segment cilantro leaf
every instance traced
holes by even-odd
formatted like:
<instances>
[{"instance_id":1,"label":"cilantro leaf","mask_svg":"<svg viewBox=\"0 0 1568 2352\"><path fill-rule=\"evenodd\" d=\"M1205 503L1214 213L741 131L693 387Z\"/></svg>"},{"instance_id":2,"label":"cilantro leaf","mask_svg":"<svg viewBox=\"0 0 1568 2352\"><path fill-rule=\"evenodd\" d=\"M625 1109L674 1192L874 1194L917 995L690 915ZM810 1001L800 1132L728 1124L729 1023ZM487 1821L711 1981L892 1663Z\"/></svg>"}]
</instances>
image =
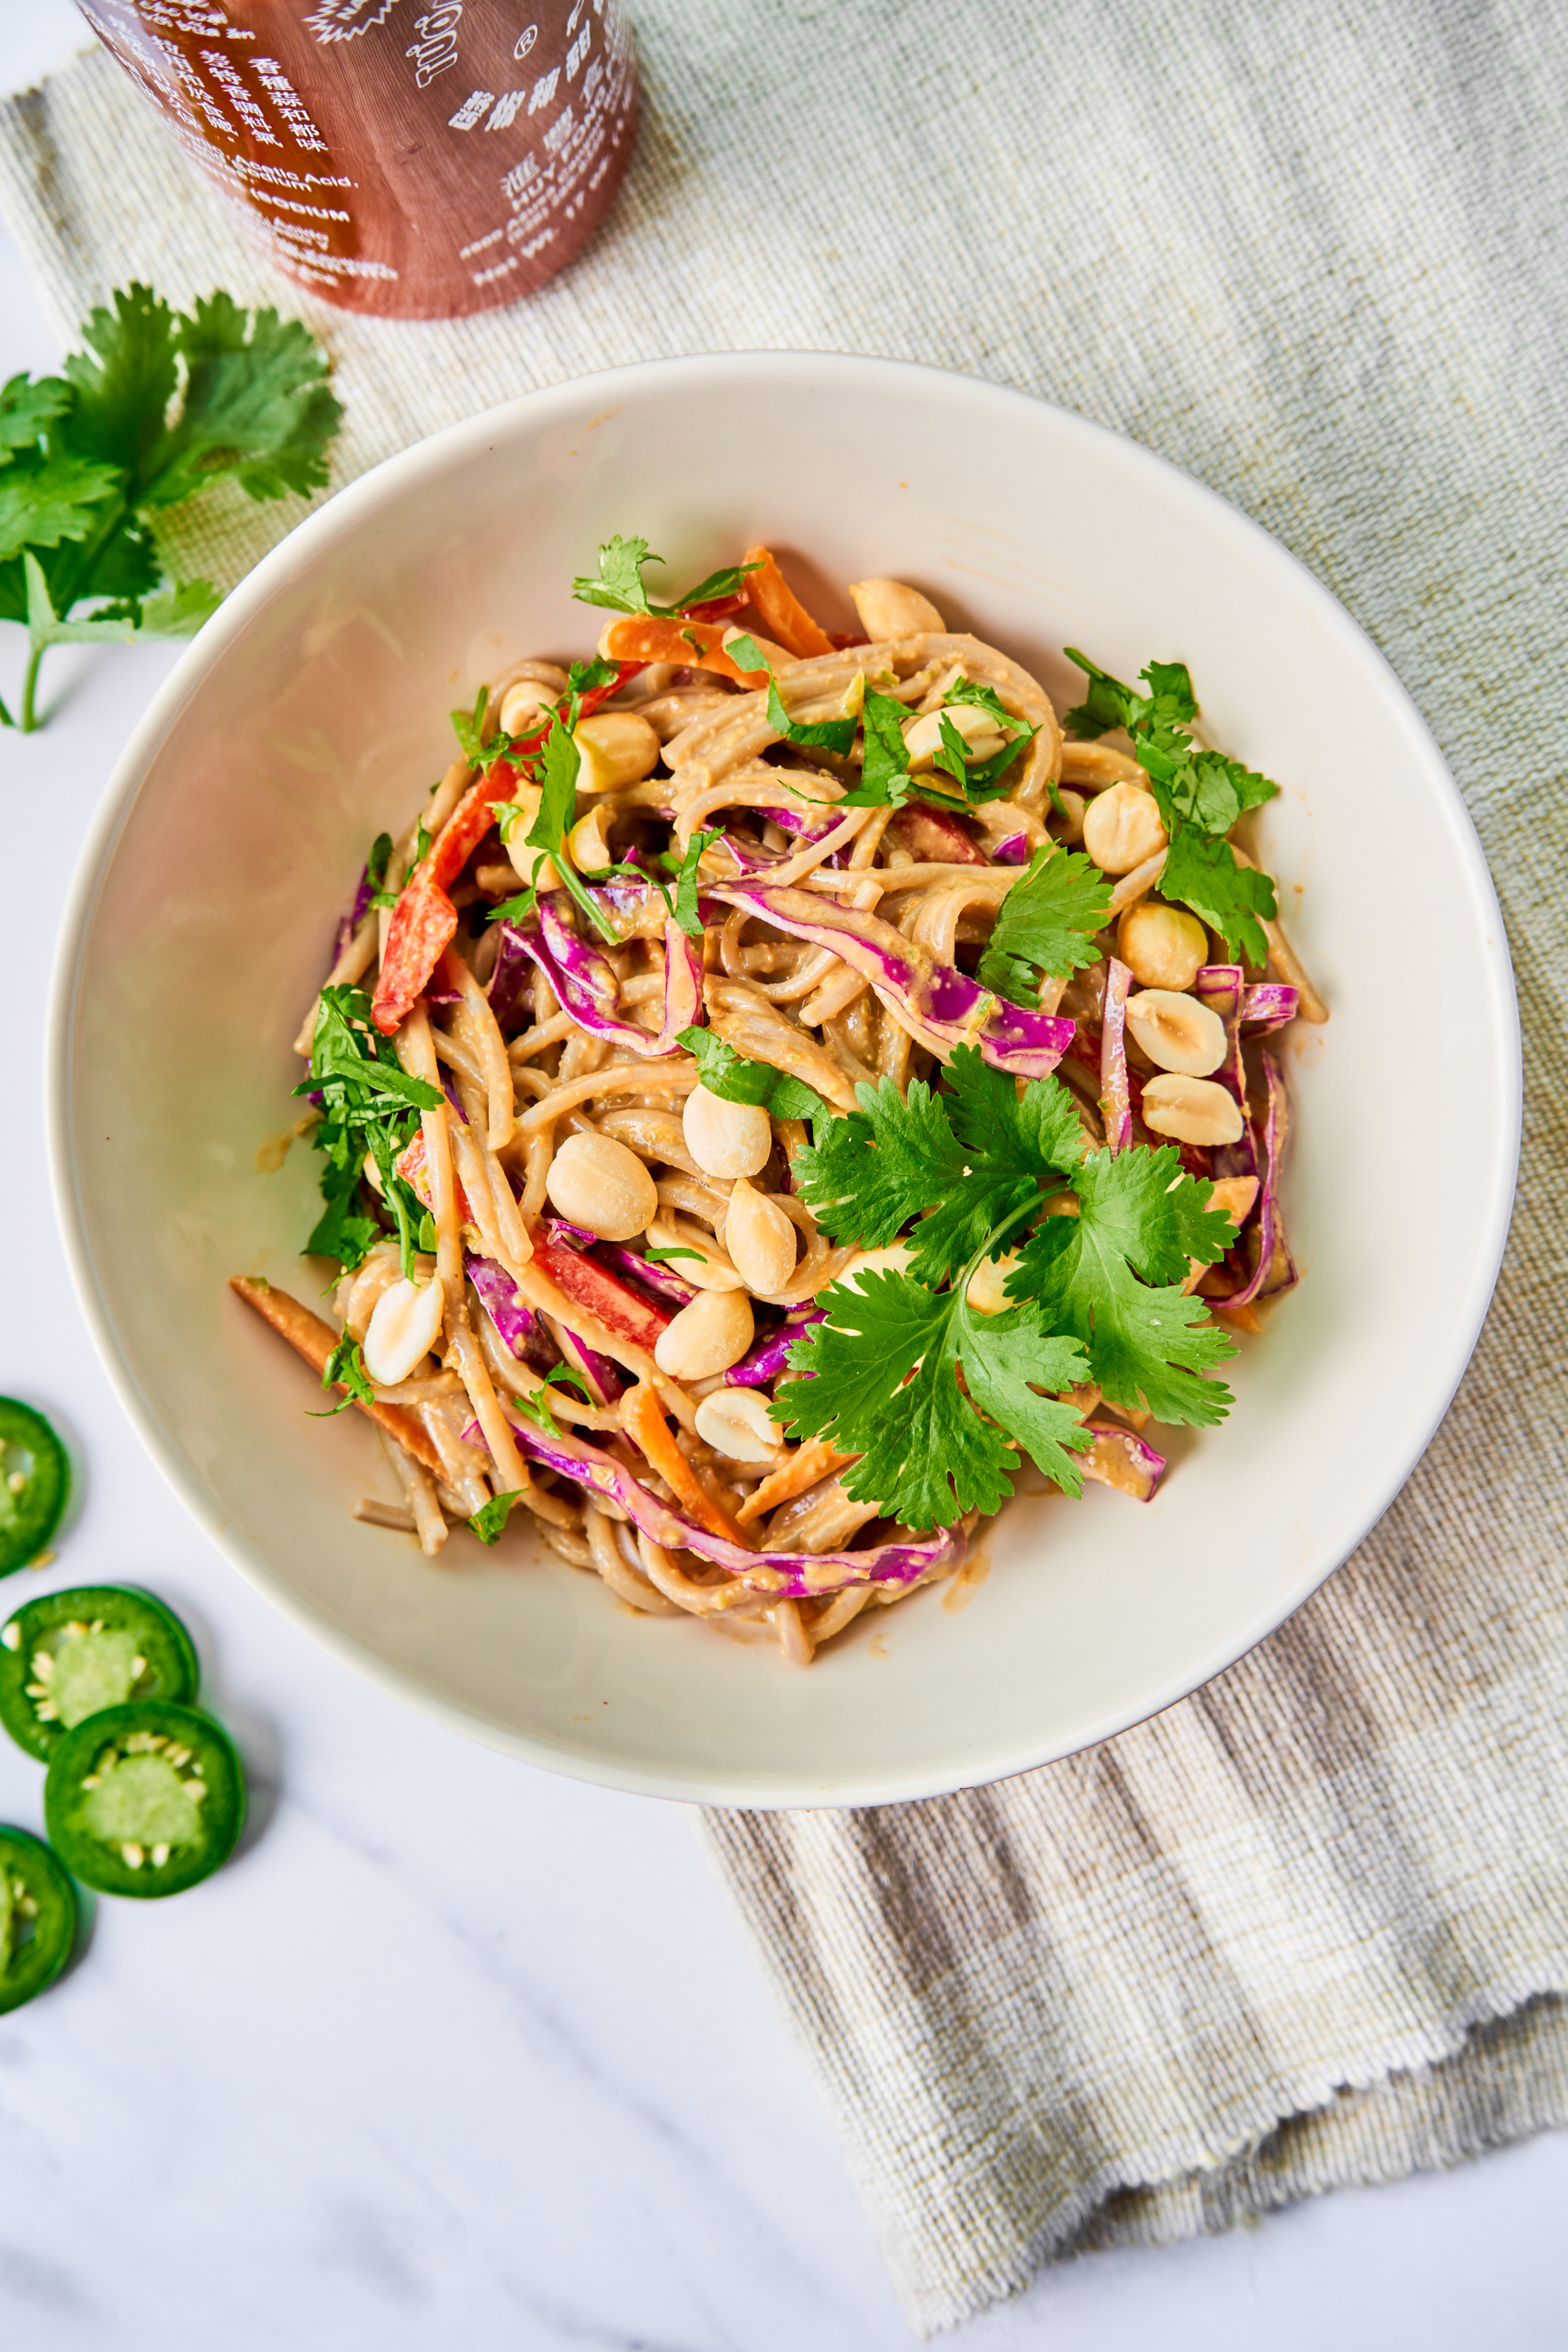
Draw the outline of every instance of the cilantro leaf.
<instances>
[{"instance_id":1,"label":"cilantro leaf","mask_svg":"<svg viewBox=\"0 0 1568 2352\"><path fill-rule=\"evenodd\" d=\"M569 728L558 711L551 714L542 746L529 763L531 775L540 789L540 801L525 837L526 845L545 852L551 858L564 888L608 944L620 944L613 923L585 886L567 848L567 836L574 822L581 755ZM491 919L523 920L536 899L532 888L491 911ZM517 801L499 804L495 810L503 842L509 843L525 809Z\"/></svg>"},{"instance_id":2,"label":"cilantro leaf","mask_svg":"<svg viewBox=\"0 0 1568 2352\"><path fill-rule=\"evenodd\" d=\"M911 790L908 752L901 729L908 715L903 704L894 697L868 688L863 702L863 765L859 783L843 796L840 807L906 805Z\"/></svg>"},{"instance_id":3,"label":"cilantro leaf","mask_svg":"<svg viewBox=\"0 0 1568 2352\"><path fill-rule=\"evenodd\" d=\"M572 596L578 601L625 613L647 616L651 611L641 572L647 562L663 563L663 558L651 554L648 541L640 537L627 539L616 535L598 548L598 575L572 579Z\"/></svg>"},{"instance_id":4,"label":"cilantro leaf","mask_svg":"<svg viewBox=\"0 0 1568 2352\"><path fill-rule=\"evenodd\" d=\"M822 1227L836 1238L881 1249L909 1227L908 1271L865 1270L819 1295L829 1318L793 1346L777 1416L802 1435L821 1435L863 1459L843 1474L846 1490L919 1528L1000 1505L1021 1445L1057 1483L1077 1493L1082 1475L1070 1457L1093 1441L1058 1393L1092 1378L1111 1400L1147 1408L1167 1420L1216 1422L1229 1409L1229 1391L1199 1376L1235 1353L1230 1340L1209 1321L1206 1303L1180 1288L1190 1262L1213 1263L1235 1238L1230 1219L1208 1207L1213 1187L1185 1176L1173 1147L1085 1154L1083 1131L1069 1092L1052 1078L1018 1087L968 1046L955 1051L941 1094L915 1080L904 1101L891 1080L857 1089L858 1112L834 1121L795 1161L795 1175ZM989 1317L968 1305L968 1285L977 1267L1015 1249L1004 1312Z\"/></svg>"},{"instance_id":5,"label":"cilantro leaf","mask_svg":"<svg viewBox=\"0 0 1568 2352\"><path fill-rule=\"evenodd\" d=\"M585 1401L591 1401L586 1382L581 1374L562 1363L549 1367L537 1387L525 1394L515 1394L512 1400L514 1408L546 1435L558 1439L563 1434L550 1408L549 1395L552 1385L571 1385L580 1391Z\"/></svg>"},{"instance_id":6,"label":"cilantro leaf","mask_svg":"<svg viewBox=\"0 0 1568 2352\"><path fill-rule=\"evenodd\" d=\"M976 968L979 982L1019 1004L1037 1005L1040 973L1060 978L1101 959L1092 937L1108 918L1111 887L1088 855L1046 845L1037 850L1026 872L1003 899L991 937Z\"/></svg>"},{"instance_id":7,"label":"cilantro leaf","mask_svg":"<svg viewBox=\"0 0 1568 2352\"><path fill-rule=\"evenodd\" d=\"M834 1115L822 1098L801 1080L769 1064L748 1059L710 1029L692 1026L678 1033L678 1041L697 1058L702 1081L707 1091L726 1101L765 1107L780 1120L834 1121Z\"/></svg>"},{"instance_id":8,"label":"cilantro leaf","mask_svg":"<svg viewBox=\"0 0 1568 2352\"><path fill-rule=\"evenodd\" d=\"M535 912L537 905L537 892L530 886L520 893L497 904L490 911L486 921L523 923Z\"/></svg>"},{"instance_id":9,"label":"cilantro leaf","mask_svg":"<svg viewBox=\"0 0 1568 2352\"><path fill-rule=\"evenodd\" d=\"M1278 902L1269 876L1239 865L1228 842L1208 838L1193 827L1179 825L1174 832L1158 887L1162 897L1189 906L1224 938L1228 952L1248 965L1262 966L1269 956L1269 942L1258 917L1274 918Z\"/></svg>"},{"instance_id":10,"label":"cilantro leaf","mask_svg":"<svg viewBox=\"0 0 1568 2352\"><path fill-rule=\"evenodd\" d=\"M48 550L65 541L80 542L103 520L102 507L117 492L119 477L115 468L69 454L40 456L28 451L0 467L0 561L9 561L28 547Z\"/></svg>"},{"instance_id":11,"label":"cilantro leaf","mask_svg":"<svg viewBox=\"0 0 1568 2352\"><path fill-rule=\"evenodd\" d=\"M523 1498L524 1490L517 1489L493 1495L477 1511L470 1515L466 1523L486 1546L495 1546L503 1532L513 1508Z\"/></svg>"},{"instance_id":12,"label":"cilantro leaf","mask_svg":"<svg viewBox=\"0 0 1568 2352\"><path fill-rule=\"evenodd\" d=\"M943 694L940 747L932 763L953 779L964 799L972 806L1006 796L1011 786L1004 781L1006 773L1036 732L1006 710L994 688L969 681L962 681ZM945 714L948 706L976 705L1006 729L1010 740L986 760L968 763L966 739Z\"/></svg>"},{"instance_id":13,"label":"cilantro leaf","mask_svg":"<svg viewBox=\"0 0 1568 2352\"><path fill-rule=\"evenodd\" d=\"M162 583L164 571L149 518L228 477L255 500L310 491L326 482L325 446L338 428L342 409L326 383L327 360L307 329L267 308L250 313L219 292L178 313L143 285L132 284L94 311L83 329L85 348L66 359L61 379L12 379L0 392L0 616L26 623L30 646L18 724L36 727L36 680L42 653L52 644L146 635L186 636L210 615L218 597L206 582Z\"/></svg>"},{"instance_id":14,"label":"cilantro leaf","mask_svg":"<svg viewBox=\"0 0 1568 2352\"><path fill-rule=\"evenodd\" d=\"M1030 1303L1001 1314L985 1315L961 1306L957 1318L959 1358L972 1401L1017 1439L1042 1472L1073 1498L1082 1493L1082 1470L1071 1457L1095 1442L1075 1406L1050 1393L1068 1389L1088 1377L1087 1363L1080 1346L1072 1339L1046 1333L1040 1307Z\"/></svg>"},{"instance_id":15,"label":"cilantro leaf","mask_svg":"<svg viewBox=\"0 0 1568 2352\"><path fill-rule=\"evenodd\" d=\"M213 584L204 580L176 582L140 602L137 629L141 637L177 638L192 635L216 612L222 599Z\"/></svg>"},{"instance_id":16,"label":"cilantro leaf","mask_svg":"<svg viewBox=\"0 0 1568 2352\"><path fill-rule=\"evenodd\" d=\"M821 1227L834 1239L873 1249L888 1246L919 1213L963 1185L965 1160L942 1102L923 1080L911 1080L906 1099L889 1076L874 1087L863 1082L854 1090L861 1111L836 1117L812 1148L796 1155L794 1175Z\"/></svg>"},{"instance_id":17,"label":"cilantro leaf","mask_svg":"<svg viewBox=\"0 0 1568 2352\"><path fill-rule=\"evenodd\" d=\"M1189 906L1224 937L1228 953L1258 966L1266 961L1269 944L1257 917L1276 915L1274 893L1269 876L1240 865L1224 837L1246 810L1275 797L1279 788L1271 780L1219 752L1195 748L1187 728L1199 710L1186 665L1151 662L1140 674L1150 689L1145 696L1099 669L1082 654L1067 648L1068 657L1089 675L1087 701L1067 713L1066 726L1080 736L1102 733L1110 726L1125 726L1171 842L1159 884L1161 897Z\"/></svg>"},{"instance_id":18,"label":"cilantro leaf","mask_svg":"<svg viewBox=\"0 0 1568 2352\"><path fill-rule=\"evenodd\" d=\"M1074 1407L1036 1396L1029 1384L1066 1388L1085 1373L1082 1351L1072 1340L1045 1336L1032 1308L987 1318L969 1309L960 1291L934 1294L904 1273L867 1271L852 1285L836 1284L820 1295L829 1317L793 1346L790 1379L779 1390L777 1417L801 1436L827 1435L839 1450L863 1457L840 1476L852 1499L880 1502L886 1512L915 1530L948 1524L972 1509L993 1513L1010 1495L1019 1443L1034 1453L1043 1471L1076 1494L1082 1479L1069 1454L1091 1442ZM990 1419L972 1408L980 1402Z\"/></svg>"},{"instance_id":19,"label":"cilantro leaf","mask_svg":"<svg viewBox=\"0 0 1568 2352\"><path fill-rule=\"evenodd\" d=\"M46 378L33 381L24 373L18 373L0 387L0 452L33 449L49 428L72 403L71 387L59 379Z\"/></svg>"},{"instance_id":20,"label":"cilantro leaf","mask_svg":"<svg viewBox=\"0 0 1568 2352\"><path fill-rule=\"evenodd\" d=\"M375 1403L375 1394L366 1369L360 1346L350 1333L344 1332L329 1356L322 1372L321 1385L324 1390L341 1385L344 1392L325 1414L311 1414L311 1418L330 1418L345 1409L354 1402Z\"/></svg>"},{"instance_id":21,"label":"cilantro leaf","mask_svg":"<svg viewBox=\"0 0 1568 2352\"><path fill-rule=\"evenodd\" d=\"M947 1071L949 1092L939 1098L964 1164L961 1182L932 1196L931 1209L909 1237L912 1273L929 1283L956 1277L980 1255L998 1254L1002 1244L1039 1205L1043 1190L1053 1193L1083 1159L1084 1134L1069 1093L1055 1079L1033 1082L1020 1095L1011 1079L986 1065L976 1048L957 1048Z\"/></svg>"},{"instance_id":22,"label":"cilantro leaf","mask_svg":"<svg viewBox=\"0 0 1568 2352\"><path fill-rule=\"evenodd\" d=\"M724 828L694 831L677 868L672 916L682 932L694 940L701 940L705 930L698 906L699 888L698 866L703 854L711 843L724 837Z\"/></svg>"},{"instance_id":23,"label":"cilantro leaf","mask_svg":"<svg viewBox=\"0 0 1568 2352\"><path fill-rule=\"evenodd\" d=\"M858 723L854 717L801 724L793 721L781 697L773 670L750 635L739 634L730 639L726 649L739 668L750 673L765 671L768 677L768 724L783 740L798 748L819 749L841 755L848 753L853 744Z\"/></svg>"},{"instance_id":24,"label":"cilantro leaf","mask_svg":"<svg viewBox=\"0 0 1568 2352\"><path fill-rule=\"evenodd\" d=\"M761 567L760 563L725 568L707 576L671 605L651 603L641 573L649 563L663 565L664 558L650 552L648 541L640 537L626 538L617 535L599 547L597 575L573 578L572 594L577 601L639 616L674 618L691 606L737 594L746 575Z\"/></svg>"},{"instance_id":25,"label":"cilantro leaf","mask_svg":"<svg viewBox=\"0 0 1568 2352\"><path fill-rule=\"evenodd\" d=\"M444 1099L438 1090L403 1071L391 1044L369 1024L369 997L361 989L337 984L323 989L312 1037L310 1071L294 1093L320 1098L321 1115L312 1140L326 1159L320 1183L326 1205L306 1245L306 1252L337 1259L351 1272L382 1235L381 1224L361 1208L361 1182L367 1159L377 1170L382 1199L390 1211L399 1237L403 1274L412 1276L415 1238L426 1215L423 1203L395 1170L396 1157L419 1131L419 1111L436 1108Z\"/></svg>"},{"instance_id":26,"label":"cilantro leaf","mask_svg":"<svg viewBox=\"0 0 1568 2352\"><path fill-rule=\"evenodd\" d=\"M1089 1154L1076 1174L1078 1215L1049 1215L1026 1244L1006 1288L1010 1296L1035 1303L1051 1326L1078 1339L1088 1352L1091 1374L1111 1402L1147 1410L1162 1420L1210 1425L1224 1418L1234 1399L1225 1386L1196 1376L1235 1355L1234 1343L1209 1320L1206 1302L1180 1288L1190 1257L1213 1263L1235 1236L1227 1218L1206 1211L1212 1187L1181 1173L1179 1154L1168 1147Z\"/></svg>"}]
</instances>

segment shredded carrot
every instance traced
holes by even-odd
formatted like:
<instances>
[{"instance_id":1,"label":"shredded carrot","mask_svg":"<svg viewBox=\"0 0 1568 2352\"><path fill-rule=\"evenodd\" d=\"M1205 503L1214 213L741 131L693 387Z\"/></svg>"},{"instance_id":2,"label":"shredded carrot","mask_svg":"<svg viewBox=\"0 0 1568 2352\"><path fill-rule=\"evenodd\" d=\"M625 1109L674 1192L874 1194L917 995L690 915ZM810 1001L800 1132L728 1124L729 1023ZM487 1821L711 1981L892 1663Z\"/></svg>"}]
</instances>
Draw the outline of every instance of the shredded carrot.
<instances>
[{"instance_id":1,"label":"shredded carrot","mask_svg":"<svg viewBox=\"0 0 1568 2352\"><path fill-rule=\"evenodd\" d=\"M341 1336L327 1323L290 1295L259 1278L230 1277L230 1287L299 1353L321 1374ZM408 1453L438 1477L445 1476L444 1464L422 1422L407 1408L378 1402L367 1405L357 1398L352 1400Z\"/></svg>"},{"instance_id":2,"label":"shredded carrot","mask_svg":"<svg viewBox=\"0 0 1568 2352\"><path fill-rule=\"evenodd\" d=\"M743 1545L749 1541L733 1519L708 1494L677 1444L665 1419L657 1391L647 1382L638 1382L621 1399L620 1413L623 1427L654 1469L694 1518L714 1533Z\"/></svg>"},{"instance_id":3,"label":"shredded carrot","mask_svg":"<svg viewBox=\"0 0 1568 2352\"><path fill-rule=\"evenodd\" d=\"M737 1518L746 1524L764 1515L777 1505L800 1495L826 1476L858 1459L858 1455L840 1453L823 1440L813 1440L802 1444L782 1467L763 1479L740 1507Z\"/></svg>"},{"instance_id":4,"label":"shredded carrot","mask_svg":"<svg viewBox=\"0 0 1568 2352\"><path fill-rule=\"evenodd\" d=\"M747 550L742 563L761 567L746 574L747 594L772 638L797 659L827 654L835 650L831 639L806 610L788 585L770 550L759 545Z\"/></svg>"},{"instance_id":5,"label":"shredded carrot","mask_svg":"<svg viewBox=\"0 0 1568 2352\"><path fill-rule=\"evenodd\" d=\"M661 662L712 670L747 687L759 688L766 684L765 673L743 673L722 647L728 623L715 624L693 620L624 616L611 620L601 634L598 650L602 658L621 662Z\"/></svg>"}]
</instances>

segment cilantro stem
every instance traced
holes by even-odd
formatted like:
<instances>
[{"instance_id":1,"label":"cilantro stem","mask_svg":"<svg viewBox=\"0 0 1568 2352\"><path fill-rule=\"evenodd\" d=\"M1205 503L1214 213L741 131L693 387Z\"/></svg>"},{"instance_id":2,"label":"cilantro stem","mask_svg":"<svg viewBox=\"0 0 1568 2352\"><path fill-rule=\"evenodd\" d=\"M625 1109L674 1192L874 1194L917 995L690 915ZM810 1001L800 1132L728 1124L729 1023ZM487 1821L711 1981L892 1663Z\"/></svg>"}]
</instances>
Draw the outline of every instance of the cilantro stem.
<instances>
[{"instance_id":1,"label":"cilantro stem","mask_svg":"<svg viewBox=\"0 0 1568 2352\"><path fill-rule=\"evenodd\" d=\"M38 723L35 705L36 688L39 667L46 646L39 643L31 645L25 677L19 713L19 729L23 732L36 731Z\"/></svg>"}]
</instances>

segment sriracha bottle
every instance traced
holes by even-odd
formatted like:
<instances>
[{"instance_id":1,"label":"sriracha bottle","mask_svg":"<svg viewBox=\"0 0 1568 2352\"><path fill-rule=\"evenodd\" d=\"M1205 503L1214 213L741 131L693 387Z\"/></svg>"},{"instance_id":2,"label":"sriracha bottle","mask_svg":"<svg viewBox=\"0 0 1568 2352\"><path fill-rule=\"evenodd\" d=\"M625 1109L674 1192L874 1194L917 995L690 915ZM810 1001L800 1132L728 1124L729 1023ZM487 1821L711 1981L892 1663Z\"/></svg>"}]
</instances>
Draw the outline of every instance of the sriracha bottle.
<instances>
[{"instance_id":1,"label":"sriracha bottle","mask_svg":"<svg viewBox=\"0 0 1568 2352\"><path fill-rule=\"evenodd\" d=\"M615 0L78 0L94 30L161 111L186 151L241 215L251 238L282 271L324 300L371 315L418 320L459 316L513 301L535 290L576 254L604 217L628 163L637 126L638 85L629 27Z\"/></svg>"}]
</instances>

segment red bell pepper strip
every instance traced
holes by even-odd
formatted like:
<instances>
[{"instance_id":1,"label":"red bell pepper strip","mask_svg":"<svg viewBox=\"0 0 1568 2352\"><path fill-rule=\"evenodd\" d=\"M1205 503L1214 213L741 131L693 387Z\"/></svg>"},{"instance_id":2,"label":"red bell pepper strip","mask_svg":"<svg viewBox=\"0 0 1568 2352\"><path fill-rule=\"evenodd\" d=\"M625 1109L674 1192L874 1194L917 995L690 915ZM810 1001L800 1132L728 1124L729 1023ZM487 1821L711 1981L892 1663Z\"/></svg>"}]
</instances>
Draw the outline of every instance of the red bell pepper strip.
<instances>
[{"instance_id":1,"label":"red bell pepper strip","mask_svg":"<svg viewBox=\"0 0 1568 2352\"><path fill-rule=\"evenodd\" d=\"M514 742L512 756L498 761L466 792L426 855L412 875L394 909L372 1005L372 1018L383 1035L392 1035L423 992L439 960L456 933L458 919L447 889L491 829L494 806L512 797L527 775L514 763L539 751L548 729L541 728ZM615 678L581 697L579 718L587 717L644 665L641 662L620 662Z\"/></svg>"},{"instance_id":2,"label":"red bell pepper strip","mask_svg":"<svg viewBox=\"0 0 1568 2352\"><path fill-rule=\"evenodd\" d=\"M638 1295L589 1257L552 1241L536 1232L533 1236L533 1262L565 1296L585 1308L612 1331L651 1353L672 1317Z\"/></svg>"},{"instance_id":3,"label":"red bell pepper strip","mask_svg":"<svg viewBox=\"0 0 1568 2352\"><path fill-rule=\"evenodd\" d=\"M426 1159L423 1136L422 1133L415 1136L393 1163L394 1172L408 1183L427 1210L434 1212L434 1203L426 1168ZM454 1169L455 1206L459 1226L473 1226L472 1210Z\"/></svg>"}]
</instances>

